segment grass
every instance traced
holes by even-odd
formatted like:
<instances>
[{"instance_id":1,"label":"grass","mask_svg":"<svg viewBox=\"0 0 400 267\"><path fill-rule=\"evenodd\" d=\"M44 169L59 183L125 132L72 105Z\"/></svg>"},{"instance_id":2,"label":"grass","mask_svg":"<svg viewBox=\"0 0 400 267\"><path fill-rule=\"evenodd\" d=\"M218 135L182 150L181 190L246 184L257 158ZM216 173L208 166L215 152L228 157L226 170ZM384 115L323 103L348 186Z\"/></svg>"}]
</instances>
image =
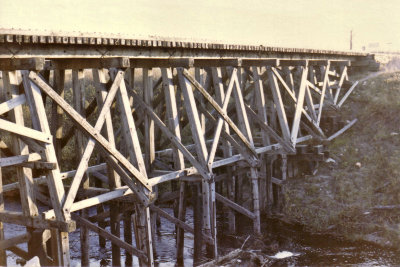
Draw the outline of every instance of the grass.
<instances>
[{"instance_id":1,"label":"grass","mask_svg":"<svg viewBox=\"0 0 400 267\"><path fill-rule=\"evenodd\" d=\"M349 239L368 239L384 245L400 246L400 210L388 212L375 210L373 207L387 205L400 205L400 72L384 74L363 82L359 86L347 101L340 112L343 118L349 119L358 118L358 122L347 132L330 143L329 148L330 154L338 162L333 166L323 163L318 175L292 180L287 187L286 196L286 214L291 218L298 221L307 226L312 230L333 232ZM360 163L362 167L357 167L355 163Z\"/></svg>"}]
</instances>

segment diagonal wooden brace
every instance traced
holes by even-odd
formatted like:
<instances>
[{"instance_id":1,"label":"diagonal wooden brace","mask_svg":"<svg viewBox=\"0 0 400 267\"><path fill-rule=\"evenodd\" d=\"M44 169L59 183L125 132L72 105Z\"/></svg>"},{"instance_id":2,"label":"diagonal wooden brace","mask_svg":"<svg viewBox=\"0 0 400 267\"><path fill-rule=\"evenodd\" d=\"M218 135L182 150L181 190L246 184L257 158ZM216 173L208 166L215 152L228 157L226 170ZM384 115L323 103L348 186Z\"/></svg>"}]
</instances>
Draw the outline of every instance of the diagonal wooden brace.
<instances>
[{"instance_id":1,"label":"diagonal wooden brace","mask_svg":"<svg viewBox=\"0 0 400 267\"><path fill-rule=\"evenodd\" d=\"M222 109L209 93L191 76L187 70L183 70L183 74L194 86L205 98L213 107L217 112L224 120L226 122L227 122L232 129L238 136L239 138L249 151L256 157L257 157L257 153L255 151L252 147L252 146L244 135L238 128L225 112Z\"/></svg>"},{"instance_id":2,"label":"diagonal wooden brace","mask_svg":"<svg viewBox=\"0 0 400 267\"><path fill-rule=\"evenodd\" d=\"M79 127L88 135L92 138L102 147L116 159L123 167L127 169L130 174L135 178L145 187L150 191L152 191L152 188L147 180L125 157L118 151L110 145L108 141L95 129L77 112L61 97L41 78L34 72L30 72L29 77L34 83L65 111L68 116L72 118L73 122Z\"/></svg>"}]
</instances>

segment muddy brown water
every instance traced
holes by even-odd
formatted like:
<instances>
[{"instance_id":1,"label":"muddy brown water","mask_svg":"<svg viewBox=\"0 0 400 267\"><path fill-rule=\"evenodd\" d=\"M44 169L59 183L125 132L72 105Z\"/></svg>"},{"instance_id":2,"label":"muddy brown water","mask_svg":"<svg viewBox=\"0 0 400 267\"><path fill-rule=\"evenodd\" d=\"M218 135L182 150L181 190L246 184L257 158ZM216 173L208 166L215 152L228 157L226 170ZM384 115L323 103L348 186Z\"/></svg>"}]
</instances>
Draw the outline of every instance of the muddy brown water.
<instances>
[{"instance_id":1,"label":"muddy brown water","mask_svg":"<svg viewBox=\"0 0 400 267\"><path fill-rule=\"evenodd\" d=\"M348 265L357 266L400 266L400 254L393 250L387 249L364 242L349 242L334 238L328 235L313 234L304 230L302 226L287 224L275 219L264 219L262 227L263 234L262 241L270 249L266 250L260 248L259 253L271 256L278 251L290 251L298 256L274 261L273 266L344 266ZM156 266L175 266L175 238L174 234L175 226L165 219L161 217L161 226L154 238L156 253ZM90 231L90 266L111 266L111 243L107 242L105 250L100 248L98 242L98 236ZM79 229L70 234L70 247L72 266L80 266L80 250ZM192 266L193 260L193 236L185 233L184 266ZM219 241L221 253L226 253L241 246L241 242L233 242L231 237L222 237ZM5 224L5 237L15 236L25 231L24 227L16 225ZM7 250L7 261L10 266L18 266L17 256ZM251 232L251 227L241 227L240 235L244 240ZM188 208L187 220L188 224L193 225L193 212ZM7 204L6 209L18 210L18 203ZM223 232L226 227L219 222L219 232ZM244 219L241 224L251 226L251 222ZM121 261L123 265L125 260L123 249ZM166 211L172 215L172 209L167 208ZM134 256L134 265L139 264ZM91 208L90 213L94 214L95 210ZM123 236L123 227L121 227L121 236ZM22 245L22 249L26 249L26 245ZM258 249L248 248L255 251Z\"/></svg>"}]
</instances>

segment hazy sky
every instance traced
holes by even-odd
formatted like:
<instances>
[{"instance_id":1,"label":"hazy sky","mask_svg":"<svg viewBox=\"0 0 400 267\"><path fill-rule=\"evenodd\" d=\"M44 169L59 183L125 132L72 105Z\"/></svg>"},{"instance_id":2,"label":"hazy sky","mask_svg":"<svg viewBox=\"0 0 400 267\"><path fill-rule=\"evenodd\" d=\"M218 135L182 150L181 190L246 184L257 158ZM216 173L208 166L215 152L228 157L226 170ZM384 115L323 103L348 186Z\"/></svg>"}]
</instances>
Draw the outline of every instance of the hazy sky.
<instances>
[{"instance_id":1,"label":"hazy sky","mask_svg":"<svg viewBox=\"0 0 400 267\"><path fill-rule=\"evenodd\" d=\"M394 48L400 50L400 0L379 0L283 1L276 0L270 1L220 0L222 1L200 0L116 0L112 1L78 0L61 1L51 0L0 0L0 28L11 28L92 32L131 34L147 36L152 35L187 38L217 40L229 42L291 47L311 47L325 49L349 49L350 29L354 32L354 47L359 49L363 45L373 42L384 44L391 43Z\"/></svg>"}]
</instances>

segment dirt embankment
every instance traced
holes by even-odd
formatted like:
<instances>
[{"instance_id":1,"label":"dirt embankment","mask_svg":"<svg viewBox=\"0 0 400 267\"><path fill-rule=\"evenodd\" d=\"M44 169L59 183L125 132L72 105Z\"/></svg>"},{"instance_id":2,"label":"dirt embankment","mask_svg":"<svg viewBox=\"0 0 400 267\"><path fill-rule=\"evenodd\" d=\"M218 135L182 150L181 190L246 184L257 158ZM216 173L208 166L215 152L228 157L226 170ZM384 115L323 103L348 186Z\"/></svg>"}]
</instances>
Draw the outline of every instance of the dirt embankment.
<instances>
[{"instance_id":1,"label":"dirt embankment","mask_svg":"<svg viewBox=\"0 0 400 267\"><path fill-rule=\"evenodd\" d=\"M329 144L330 157L336 162L322 164L317 175L301 177L290 181L287 187L285 214L291 219L306 225L312 231L328 232L350 239L356 240L360 239L367 240L386 246L399 247L400 243L400 71L380 74L363 81L347 101L340 112L342 117L351 120L358 117L358 122L348 131Z\"/></svg>"}]
</instances>

